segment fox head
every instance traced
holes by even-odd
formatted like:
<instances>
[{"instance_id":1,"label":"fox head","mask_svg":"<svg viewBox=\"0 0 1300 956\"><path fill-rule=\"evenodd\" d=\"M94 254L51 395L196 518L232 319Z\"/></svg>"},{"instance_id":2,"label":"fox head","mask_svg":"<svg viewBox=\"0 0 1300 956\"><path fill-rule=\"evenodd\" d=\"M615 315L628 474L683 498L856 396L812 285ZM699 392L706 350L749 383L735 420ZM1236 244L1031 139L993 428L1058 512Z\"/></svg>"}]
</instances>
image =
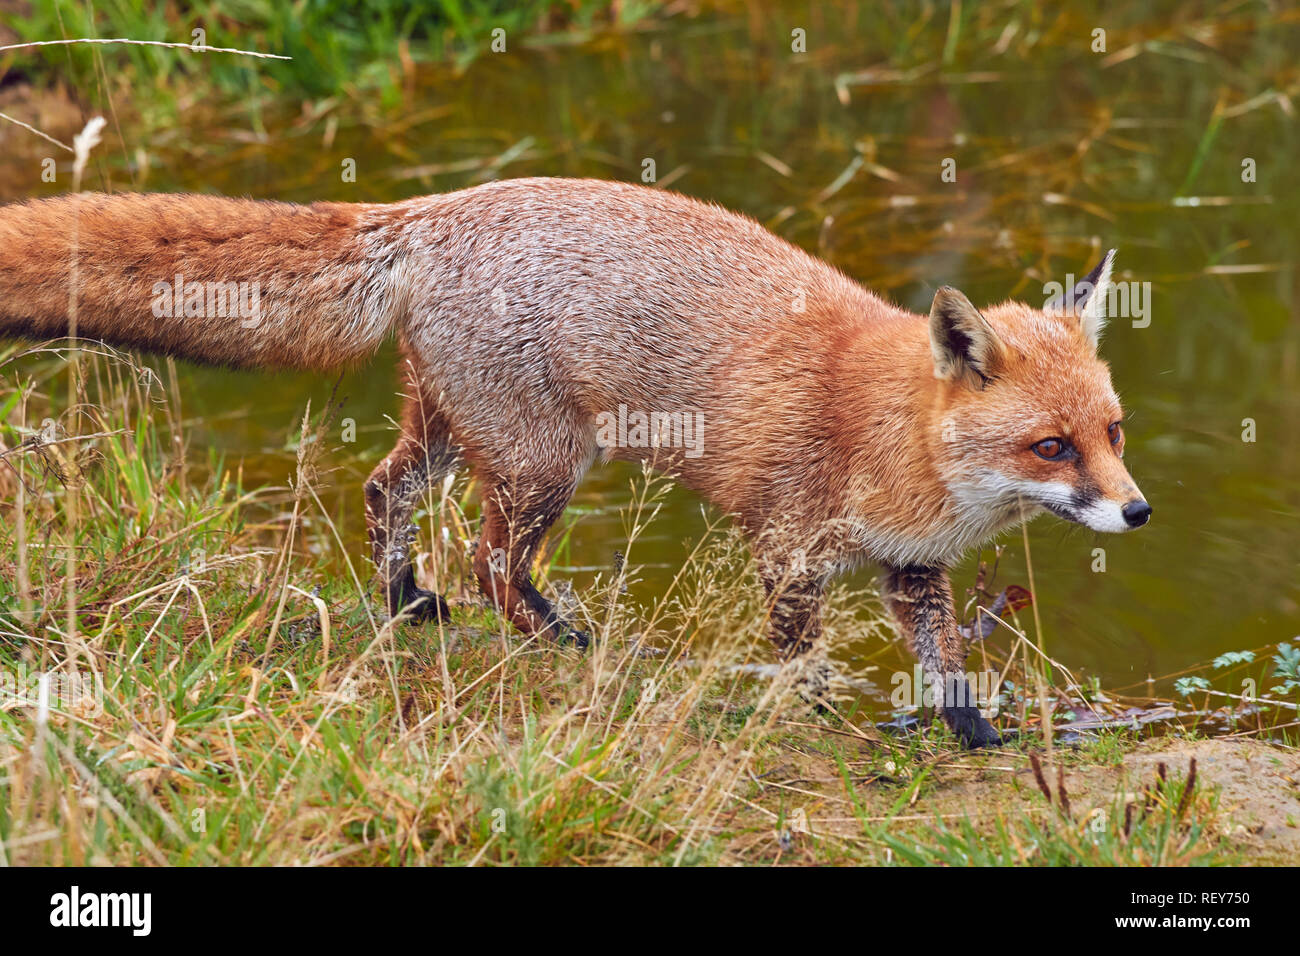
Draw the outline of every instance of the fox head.
<instances>
[{"instance_id":1,"label":"fox head","mask_svg":"<svg viewBox=\"0 0 1300 956\"><path fill-rule=\"evenodd\" d=\"M1123 532L1145 525L1152 511L1122 462L1124 447L1123 413L1106 364L1098 356L1114 255L1114 249L1067 296L1038 310L1012 301L979 312L960 291L941 287L934 297L929 324L931 352L939 390L937 416L939 470L960 513L979 514L992 524L1013 523L1042 509L1100 532Z\"/></svg>"}]
</instances>

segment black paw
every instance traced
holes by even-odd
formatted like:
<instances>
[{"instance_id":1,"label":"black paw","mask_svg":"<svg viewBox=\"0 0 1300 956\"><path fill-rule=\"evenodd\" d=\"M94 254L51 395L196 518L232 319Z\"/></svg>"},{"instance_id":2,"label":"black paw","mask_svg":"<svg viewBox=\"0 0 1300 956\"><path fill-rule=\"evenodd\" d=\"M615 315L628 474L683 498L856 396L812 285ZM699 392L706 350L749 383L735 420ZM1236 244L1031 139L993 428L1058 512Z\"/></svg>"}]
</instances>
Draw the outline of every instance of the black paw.
<instances>
[{"instance_id":1,"label":"black paw","mask_svg":"<svg viewBox=\"0 0 1300 956\"><path fill-rule=\"evenodd\" d=\"M399 613L407 617L414 624L422 624L432 621L447 623L451 620L450 609L446 601L438 593L417 588L402 594L400 599L394 603L400 609Z\"/></svg>"},{"instance_id":2,"label":"black paw","mask_svg":"<svg viewBox=\"0 0 1300 956\"><path fill-rule=\"evenodd\" d=\"M594 642L589 634L566 624L561 624L556 642L562 645L572 644L578 650L587 650Z\"/></svg>"},{"instance_id":3,"label":"black paw","mask_svg":"<svg viewBox=\"0 0 1300 956\"><path fill-rule=\"evenodd\" d=\"M579 650L587 650L594 642L590 635L584 631L578 629L563 619L550 615L547 619L546 627L538 632L538 637L552 641L558 645L563 646L570 645Z\"/></svg>"},{"instance_id":4,"label":"black paw","mask_svg":"<svg viewBox=\"0 0 1300 956\"><path fill-rule=\"evenodd\" d=\"M945 722L967 749L978 749L988 747L997 747L1003 745L1003 740L995 728L973 707L960 707L944 710L942 715Z\"/></svg>"}]
</instances>

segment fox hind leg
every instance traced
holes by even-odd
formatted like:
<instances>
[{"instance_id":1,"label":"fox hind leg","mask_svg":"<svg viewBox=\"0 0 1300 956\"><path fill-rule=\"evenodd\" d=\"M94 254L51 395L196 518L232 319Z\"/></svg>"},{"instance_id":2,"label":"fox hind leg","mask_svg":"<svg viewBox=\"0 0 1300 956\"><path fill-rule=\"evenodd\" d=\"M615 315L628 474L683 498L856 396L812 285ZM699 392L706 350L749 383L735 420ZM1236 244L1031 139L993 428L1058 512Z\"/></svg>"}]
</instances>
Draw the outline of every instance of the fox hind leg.
<instances>
[{"instance_id":1,"label":"fox hind leg","mask_svg":"<svg viewBox=\"0 0 1300 956\"><path fill-rule=\"evenodd\" d=\"M417 623L434 619L445 622L450 619L449 607L441 596L417 586L411 561L411 546L416 530L412 517L416 503L425 491L455 467L457 456L447 423L425 403L409 399L405 410L402 436L393 450L372 472L365 484L366 519L373 560L384 588L386 609L390 617L406 612Z\"/></svg>"},{"instance_id":2,"label":"fox hind leg","mask_svg":"<svg viewBox=\"0 0 1300 956\"><path fill-rule=\"evenodd\" d=\"M760 561L760 575L767 595L769 624L769 635L783 661L800 661L801 671L795 688L802 697L820 707L827 702L833 670L822 652L821 641L824 582L820 576L797 570L789 561Z\"/></svg>"},{"instance_id":3,"label":"fox hind leg","mask_svg":"<svg viewBox=\"0 0 1300 956\"><path fill-rule=\"evenodd\" d=\"M561 643L571 641L579 648L588 647L591 637L560 618L532 582L530 571L537 549L550 526L561 516L574 490L575 482L570 478L552 480L531 479L500 482L490 486L483 496L483 526L474 561L474 571L483 591L522 633L531 636L544 636Z\"/></svg>"},{"instance_id":4,"label":"fox hind leg","mask_svg":"<svg viewBox=\"0 0 1300 956\"><path fill-rule=\"evenodd\" d=\"M821 610L823 598L823 586L821 581L810 576L789 573L777 575L763 575L763 583L768 596L770 635L782 659L792 659L808 652L819 642L821 634Z\"/></svg>"}]
</instances>

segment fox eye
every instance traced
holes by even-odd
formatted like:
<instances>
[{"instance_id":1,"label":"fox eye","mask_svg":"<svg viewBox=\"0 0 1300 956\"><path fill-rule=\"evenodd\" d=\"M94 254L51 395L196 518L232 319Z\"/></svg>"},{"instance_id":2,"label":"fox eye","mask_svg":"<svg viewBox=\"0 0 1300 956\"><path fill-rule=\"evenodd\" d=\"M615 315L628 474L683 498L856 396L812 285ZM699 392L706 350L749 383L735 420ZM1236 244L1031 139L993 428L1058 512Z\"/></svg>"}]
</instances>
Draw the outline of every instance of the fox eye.
<instances>
[{"instance_id":1,"label":"fox eye","mask_svg":"<svg viewBox=\"0 0 1300 956\"><path fill-rule=\"evenodd\" d=\"M1123 430L1120 422L1115 422L1110 425L1108 429L1109 438L1112 445L1118 445L1121 441L1123 437Z\"/></svg>"},{"instance_id":2,"label":"fox eye","mask_svg":"<svg viewBox=\"0 0 1300 956\"><path fill-rule=\"evenodd\" d=\"M1065 453L1067 446L1061 438L1047 438L1036 443L1030 447L1038 456L1046 460L1055 460L1061 458Z\"/></svg>"}]
</instances>

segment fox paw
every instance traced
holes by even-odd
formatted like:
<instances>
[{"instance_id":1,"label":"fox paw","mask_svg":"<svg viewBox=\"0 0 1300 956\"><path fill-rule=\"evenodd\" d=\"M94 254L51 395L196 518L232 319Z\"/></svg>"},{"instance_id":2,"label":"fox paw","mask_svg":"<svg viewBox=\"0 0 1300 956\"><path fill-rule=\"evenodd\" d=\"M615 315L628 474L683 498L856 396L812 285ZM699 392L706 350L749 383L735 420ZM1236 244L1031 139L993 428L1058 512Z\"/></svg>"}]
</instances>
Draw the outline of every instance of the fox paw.
<instances>
[{"instance_id":1,"label":"fox paw","mask_svg":"<svg viewBox=\"0 0 1300 956\"><path fill-rule=\"evenodd\" d=\"M559 622L557 632L556 643L563 645L571 645L581 651L587 650L594 642L590 634L584 631L580 630L565 622Z\"/></svg>"},{"instance_id":2,"label":"fox paw","mask_svg":"<svg viewBox=\"0 0 1300 956\"><path fill-rule=\"evenodd\" d=\"M1001 746L1004 741L995 728L973 707L962 707L945 710L942 715L945 722L962 743L966 749L976 749Z\"/></svg>"},{"instance_id":3,"label":"fox paw","mask_svg":"<svg viewBox=\"0 0 1300 956\"><path fill-rule=\"evenodd\" d=\"M585 651L595 643L590 634L577 628L566 620L552 615L546 625L532 632L540 639L552 642L560 646L573 646L576 650Z\"/></svg>"},{"instance_id":4,"label":"fox paw","mask_svg":"<svg viewBox=\"0 0 1300 956\"><path fill-rule=\"evenodd\" d=\"M561 643L572 643L574 647L580 650L587 650L594 642L592 638L587 632L571 628L562 634L560 639Z\"/></svg>"},{"instance_id":5,"label":"fox paw","mask_svg":"<svg viewBox=\"0 0 1300 956\"><path fill-rule=\"evenodd\" d=\"M434 592L417 588L402 595L400 601L396 602L400 615L407 617L411 623L419 625L432 621L448 623L451 619L449 606L442 596Z\"/></svg>"}]
</instances>

